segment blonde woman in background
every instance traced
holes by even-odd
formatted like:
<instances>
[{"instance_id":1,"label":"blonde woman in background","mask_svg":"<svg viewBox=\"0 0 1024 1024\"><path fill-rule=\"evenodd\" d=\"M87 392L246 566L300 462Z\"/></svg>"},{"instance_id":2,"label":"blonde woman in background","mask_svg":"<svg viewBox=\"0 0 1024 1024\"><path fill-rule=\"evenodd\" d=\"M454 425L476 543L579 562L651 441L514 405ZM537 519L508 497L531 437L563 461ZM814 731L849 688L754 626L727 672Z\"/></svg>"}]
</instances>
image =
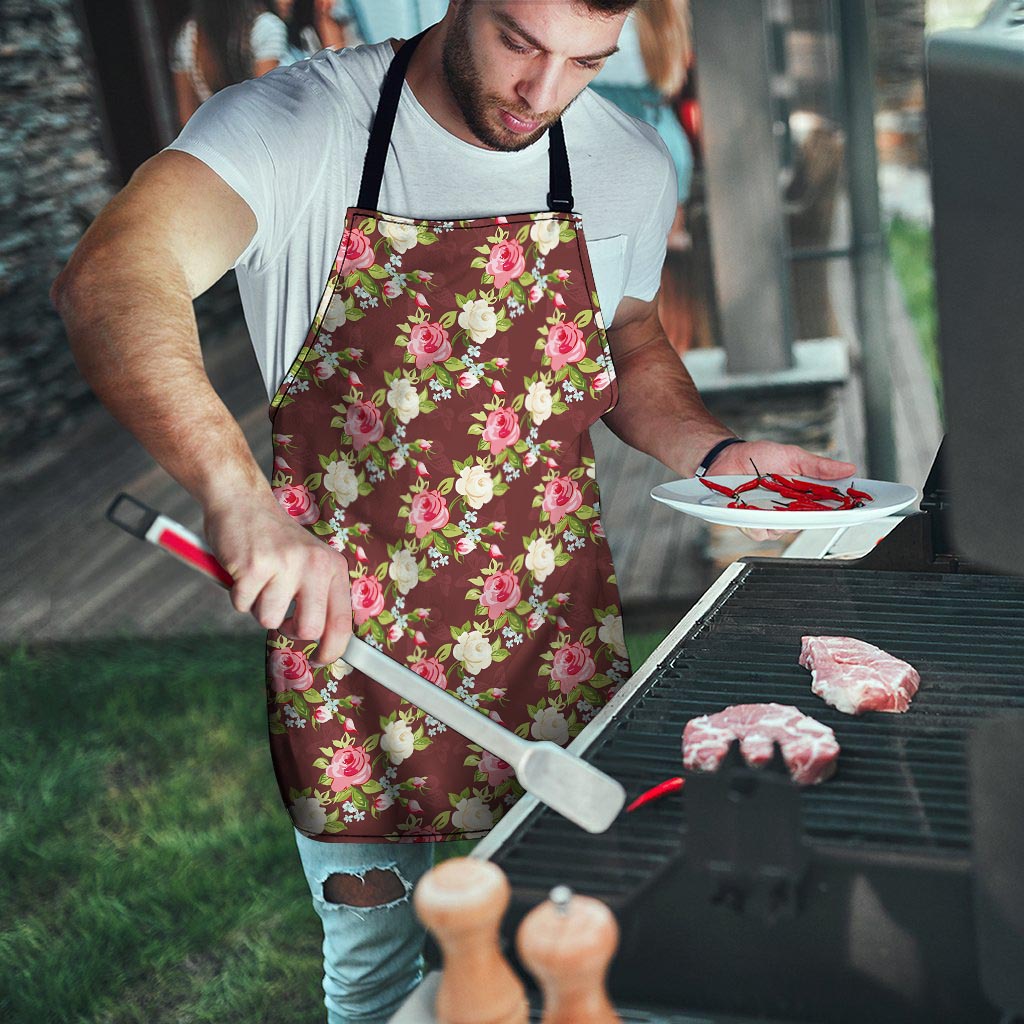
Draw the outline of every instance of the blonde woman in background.
<instances>
[{"instance_id":1,"label":"blonde woman in background","mask_svg":"<svg viewBox=\"0 0 1024 1024\"><path fill-rule=\"evenodd\" d=\"M269 10L265 0L194 0L192 11L175 38L170 65L173 77L180 124L184 125L198 107L215 93L230 85L262 75L288 61L288 33L284 22Z\"/></svg>"},{"instance_id":2,"label":"blonde woman in background","mask_svg":"<svg viewBox=\"0 0 1024 1024\"><path fill-rule=\"evenodd\" d=\"M692 57L692 40L688 0L641 0L627 18L619 40L619 51L610 57L590 87L629 114L654 126L665 143L676 167L680 213L673 228L673 235L682 232L682 205L689 196L694 162L692 148L675 111L675 101L685 84Z\"/></svg>"}]
</instances>

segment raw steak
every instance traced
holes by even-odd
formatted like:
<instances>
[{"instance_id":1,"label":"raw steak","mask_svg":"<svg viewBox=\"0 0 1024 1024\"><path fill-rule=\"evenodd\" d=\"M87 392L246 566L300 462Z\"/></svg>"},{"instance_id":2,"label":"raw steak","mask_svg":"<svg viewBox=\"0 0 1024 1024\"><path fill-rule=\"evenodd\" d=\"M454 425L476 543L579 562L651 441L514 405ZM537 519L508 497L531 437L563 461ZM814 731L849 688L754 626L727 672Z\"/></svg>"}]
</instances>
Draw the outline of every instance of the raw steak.
<instances>
[{"instance_id":1,"label":"raw steak","mask_svg":"<svg viewBox=\"0 0 1024 1024\"><path fill-rule=\"evenodd\" d=\"M739 739L741 752L749 765L759 767L768 763L773 755L773 741L778 741L790 775L794 782L803 785L819 783L834 774L840 748L832 730L792 706L767 703L734 705L715 714L698 717L686 723L683 734L683 763L685 768L697 771L715 771L734 739Z\"/></svg>"},{"instance_id":2,"label":"raw steak","mask_svg":"<svg viewBox=\"0 0 1024 1024\"><path fill-rule=\"evenodd\" d=\"M847 637L803 636L799 664L812 672L811 691L841 712L856 715L868 711L905 712L919 687L920 676L912 666L865 642Z\"/></svg>"}]
</instances>

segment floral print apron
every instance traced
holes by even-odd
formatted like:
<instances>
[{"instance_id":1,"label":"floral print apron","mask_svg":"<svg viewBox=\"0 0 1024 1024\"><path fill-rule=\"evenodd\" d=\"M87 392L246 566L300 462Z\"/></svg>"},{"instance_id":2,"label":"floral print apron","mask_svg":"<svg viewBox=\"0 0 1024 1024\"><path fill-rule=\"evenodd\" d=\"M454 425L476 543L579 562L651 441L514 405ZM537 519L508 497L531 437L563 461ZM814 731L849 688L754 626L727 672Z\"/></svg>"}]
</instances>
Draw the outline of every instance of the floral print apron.
<instances>
[{"instance_id":1,"label":"floral print apron","mask_svg":"<svg viewBox=\"0 0 1024 1024\"><path fill-rule=\"evenodd\" d=\"M358 205L349 209L337 257L305 344L273 400L274 492L289 514L349 560L354 630L367 641L522 737L567 744L630 674L613 565L603 530L589 426L616 402L615 376L579 218L572 214L569 166L560 122L548 130L552 186L546 211L466 220L416 220L377 211L379 189L399 95L416 37L402 47L389 68L372 130ZM313 651L272 630L268 636L267 685L271 752L281 794L297 829L322 841L436 841L481 837L523 794L510 766L341 662L315 670L308 660Z\"/></svg>"}]
</instances>

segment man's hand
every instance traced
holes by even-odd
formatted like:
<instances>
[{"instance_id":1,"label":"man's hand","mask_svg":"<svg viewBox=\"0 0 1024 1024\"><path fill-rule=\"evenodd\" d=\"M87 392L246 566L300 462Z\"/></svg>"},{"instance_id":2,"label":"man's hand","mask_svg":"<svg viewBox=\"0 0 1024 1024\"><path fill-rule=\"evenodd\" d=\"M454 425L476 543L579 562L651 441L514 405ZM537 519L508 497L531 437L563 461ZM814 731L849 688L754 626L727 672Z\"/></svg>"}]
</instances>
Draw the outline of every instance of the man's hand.
<instances>
[{"instance_id":1,"label":"man's hand","mask_svg":"<svg viewBox=\"0 0 1024 1024\"><path fill-rule=\"evenodd\" d=\"M775 473L827 480L841 479L856 473L856 466L852 463L842 462L814 454L795 445L789 445L768 441L756 441L730 445L713 461L707 475L755 475L755 468L763 474Z\"/></svg>"},{"instance_id":2,"label":"man's hand","mask_svg":"<svg viewBox=\"0 0 1024 1024\"><path fill-rule=\"evenodd\" d=\"M250 614L265 628L278 630L292 638L307 642L320 641L314 664L331 664L343 655L352 631L348 567L345 558L299 526L280 506L267 489L266 499L207 506L204 523L206 536L218 559L235 581L230 595L237 611ZM294 600L295 606L290 617L287 611Z\"/></svg>"},{"instance_id":3,"label":"man's hand","mask_svg":"<svg viewBox=\"0 0 1024 1024\"><path fill-rule=\"evenodd\" d=\"M794 445L788 445L767 441L756 441L730 445L713 462L708 471L708 476L740 475L753 476L757 472L764 474L772 473L824 480L835 480L854 475L856 471L855 464L835 460L814 454ZM745 535L756 541L776 539L786 531L754 529L742 529Z\"/></svg>"}]
</instances>

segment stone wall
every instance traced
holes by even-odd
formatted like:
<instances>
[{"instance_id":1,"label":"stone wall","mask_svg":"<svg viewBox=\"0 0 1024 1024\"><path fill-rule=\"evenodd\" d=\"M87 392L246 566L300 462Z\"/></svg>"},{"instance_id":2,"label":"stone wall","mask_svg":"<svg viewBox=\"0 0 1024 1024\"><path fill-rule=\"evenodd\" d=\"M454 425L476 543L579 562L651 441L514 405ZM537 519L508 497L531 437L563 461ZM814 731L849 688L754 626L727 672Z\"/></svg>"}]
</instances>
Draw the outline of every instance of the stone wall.
<instances>
[{"instance_id":1,"label":"stone wall","mask_svg":"<svg viewBox=\"0 0 1024 1024\"><path fill-rule=\"evenodd\" d=\"M113 192L110 167L103 153L96 99L83 57L83 39L71 12L71 0L2 0L0 7L0 459L8 460L52 434L69 428L91 402L90 392L74 366L61 325L47 298L49 286L91 220Z\"/></svg>"}]
</instances>

